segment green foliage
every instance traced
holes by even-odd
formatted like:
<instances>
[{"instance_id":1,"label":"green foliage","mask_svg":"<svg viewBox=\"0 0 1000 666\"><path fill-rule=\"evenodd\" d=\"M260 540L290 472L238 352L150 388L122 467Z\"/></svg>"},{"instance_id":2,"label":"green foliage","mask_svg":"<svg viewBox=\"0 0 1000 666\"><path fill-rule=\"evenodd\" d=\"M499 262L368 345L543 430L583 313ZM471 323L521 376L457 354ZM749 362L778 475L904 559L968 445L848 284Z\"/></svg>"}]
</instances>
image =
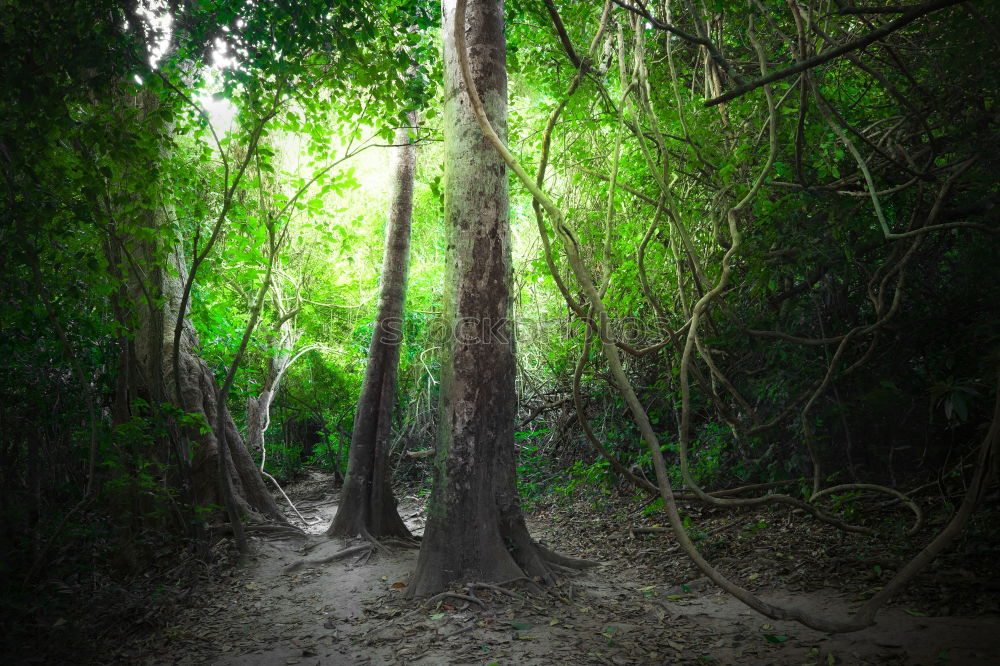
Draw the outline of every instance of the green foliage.
<instances>
[{"instance_id":1,"label":"green foliage","mask_svg":"<svg viewBox=\"0 0 1000 666\"><path fill-rule=\"evenodd\" d=\"M515 433L515 440L518 450L517 481L517 489L524 505L530 510L535 500L545 491L552 478L553 462L546 454L544 448L546 436L550 431L544 428L533 431L520 431Z\"/></svg>"},{"instance_id":2,"label":"green foliage","mask_svg":"<svg viewBox=\"0 0 1000 666\"><path fill-rule=\"evenodd\" d=\"M267 459L266 470L281 482L292 478L302 469L303 463L301 442L292 442L272 441L267 443Z\"/></svg>"},{"instance_id":3,"label":"green foliage","mask_svg":"<svg viewBox=\"0 0 1000 666\"><path fill-rule=\"evenodd\" d=\"M372 333L389 191L386 143L408 109L422 113L407 308L393 444L424 449L434 440L439 395L444 252L438 5L414 0L170 3L175 20L168 44L126 1L85 0L55 3L5 3L0 11L1 162L5 189L0 201L0 438L3 442L0 575L31 565L24 554L54 535L56 546L141 543L121 564L135 567L161 527L182 536L214 508L183 506L174 433L205 433L210 425L136 385L139 324L164 304L158 280L194 276L189 309L201 356L221 380L230 372L254 315L260 315L234 376L227 407L242 427L248 398L261 394L275 360L311 348L286 370L272 406L267 469L284 480L308 464L342 471ZM769 172L768 110L763 88L708 109L704 98L736 83L722 70L716 84L698 46L651 28L642 30L649 94L633 88L626 100L615 199L607 213L620 102L635 70L635 36L620 7L575 95L565 97L575 73L543 2L508 3L509 143L529 170L538 165L545 122L566 101L553 135L545 186L564 210L587 268L607 290L604 299L621 349L662 345L644 355L625 354L625 369L661 443L671 482L681 488L678 433L685 422L692 481L708 489L738 482L800 479L800 494L811 493L806 437L825 468L846 468L877 479L954 464L981 435L995 396L992 370L1000 344L1000 264L996 260L998 43L984 26L998 21L996 6L940 10L869 47L858 64L841 57L775 83L777 150ZM555 276L543 254L530 198L514 183L511 202L519 390L526 405L569 393L585 331L556 288L556 275L581 299L558 236L548 227ZM606 460L597 459L568 411L552 408L516 437L519 493L528 505L544 494L605 496L621 483ZM766 16L745 3L714 3L712 35L746 79L758 58L746 29L751 17L769 69L792 63L795 22L785 2L766 0ZM583 417L621 463L652 477L652 460L595 344L582 374ZM578 57L590 42L602 9L601 3L556 3ZM686 419L682 419L681 366L692 306L715 288L688 356ZM897 234L931 223L960 226L887 241L867 185L870 177L885 224ZM837 41L865 32L863 23L831 13L823 22ZM832 508L849 519L860 518L862 499L841 493ZM58 536L54 527L89 489L89 508ZM211 68L216 43L224 43L233 65ZM731 221L727 213L761 179L761 187ZM616 61L618 25L622 27L626 81ZM253 298L269 274L272 280L259 314ZM867 176L835 126L865 155ZM675 9L676 24L694 32L694 17ZM88 479L92 437L97 474Z\"/></svg>"},{"instance_id":4,"label":"green foliage","mask_svg":"<svg viewBox=\"0 0 1000 666\"><path fill-rule=\"evenodd\" d=\"M337 434L320 432L321 442L315 446L311 455L306 459L305 464L332 472L336 471L342 475L346 473L347 457L347 443Z\"/></svg>"},{"instance_id":5,"label":"green foliage","mask_svg":"<svg viewBox=\"0 0 1000 666\"><path fill-rule=\"evenodd\" d=\"M610 484L609 470L610 466L606 460L599 460L589 465L577 459L570 467L563 472L562 481L553 485L552 490L557 496L562 495L566 500L581 492L590 493L600 492L609 488Z\"/></svg>"}]
</instances>

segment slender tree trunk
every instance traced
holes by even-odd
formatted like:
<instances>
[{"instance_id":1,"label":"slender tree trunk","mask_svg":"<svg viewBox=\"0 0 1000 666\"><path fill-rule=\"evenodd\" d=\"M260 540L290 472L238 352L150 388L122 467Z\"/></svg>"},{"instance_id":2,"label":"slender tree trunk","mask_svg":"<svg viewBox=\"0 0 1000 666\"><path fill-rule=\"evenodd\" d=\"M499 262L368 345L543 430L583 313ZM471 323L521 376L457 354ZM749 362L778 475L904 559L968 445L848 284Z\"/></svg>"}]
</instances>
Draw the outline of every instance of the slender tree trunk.
<instances>
[{"instance_id":1,"label":"slender tree trunk","mask_svg":"<svg viewBox=\"0 0 1000 666\"><path fill-rule=\"evenodd\" d=\"M416 572L408 591L410 597L437 593L455 581L501 581L525 575L551 581L543 550L531 540L524 522L515 483L514 446L515 401L515 365L510 314L511 257L507 169L502 159L486 139L475 118L463 84L454 38L456 0L444 0L442 8L445 62L445 219L447 238L445 314L449 335L445 348L441 384L440 422L431 501ZM470 0L465 28L472 74L496 131L506 135L507 95L502 1Z\"/></svg>"},{"instance_id":2,"label":"slender tree trunk","mask_svg":"<svg viewBox=\"0 0 1000 666\"><path fill-rule=\"evenodd\" d=\"M283 319L268 344L276 343L279 347L268 361L261 393L256 397L248 397L246 419L246 436L245 441L247 449L252 452L259 450L264 451L264 434L270 422L270 408L284 373L299 355L292 351L302 335L294 328L294 317L289 316ZM284 313L279 310L279 315L284 317Z\"/></svg>"},{"instance_id":3,"label":"slender tree trunk","mask_svg":"<svg viewBox=\"0 0 1000 666\"><path fill-rule=\"evenodd\" d=\"M368 539L392 536L407 538L411 535L397 512L388 466L388 451L396 389L408 268L415 160L415 148L411 142L411 127L403 127L397 130L392 159L392 190L382 271L381 296L370 349L366 373L354 420L346 475L337 512L327 534L331 536L352 537L360 534ZM409 122L415 126L415 114L411 112Z\"/></svg>"}]
</instances>

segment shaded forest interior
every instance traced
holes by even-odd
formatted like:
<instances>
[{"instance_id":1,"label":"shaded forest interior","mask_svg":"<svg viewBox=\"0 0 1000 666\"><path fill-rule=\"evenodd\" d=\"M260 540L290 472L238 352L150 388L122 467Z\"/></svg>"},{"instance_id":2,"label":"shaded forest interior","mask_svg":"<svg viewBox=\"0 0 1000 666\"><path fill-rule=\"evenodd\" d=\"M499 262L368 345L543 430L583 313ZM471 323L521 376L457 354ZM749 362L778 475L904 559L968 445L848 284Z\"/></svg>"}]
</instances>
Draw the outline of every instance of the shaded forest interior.
<instances>
[{"instance_id":1,"label":"shaded forest interior","mask_svg":"<svg viewBox=\"0 0 1000 666\"><path fill-rule=\"evenodd\" d=\"M694 579L765 618L832 635L867 631L883 614L998 619L1000 434L1000 107L1000 3L984 1L690 0L420 0L318 1L77 0L1 4L0 271L0 652L28 662L154 660L137 652L108 652L154 635L237 572L355 567L361 577L395 562L400 622L431 603L433 616L535 598L573 605L572 584L603 564L646 597L687 599ZM707 644L665 658L663 648L593 657L593 663L705 663ZM797 604L794 596L828 586L847 596L849 608ZM967 663L996 663L1000 654L969 653ZM272 541L298 544L292 564ZM778 647L788 638L772 628L762 635Z\"/></svg>"}]
</instances>

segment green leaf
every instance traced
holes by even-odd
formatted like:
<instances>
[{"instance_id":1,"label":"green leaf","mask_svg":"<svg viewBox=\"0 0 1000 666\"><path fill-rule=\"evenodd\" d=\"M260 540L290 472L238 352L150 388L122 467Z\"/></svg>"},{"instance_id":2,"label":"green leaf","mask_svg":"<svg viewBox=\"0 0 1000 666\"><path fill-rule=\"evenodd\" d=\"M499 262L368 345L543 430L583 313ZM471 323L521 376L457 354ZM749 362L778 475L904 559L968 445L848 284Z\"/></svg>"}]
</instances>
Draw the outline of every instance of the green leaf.
<instances>
[{"instance_id":1,"label":"green leaf","mask_svg":"<svg viewBox=\"0 0 1000 666\"><path fill-rule=\"evenodd\" d=\"M789 636L785 635L779 635L767 633L762 636L769 642L774 643L781 643L785 642L789 640Z\"/></svg>"}]
</instances>

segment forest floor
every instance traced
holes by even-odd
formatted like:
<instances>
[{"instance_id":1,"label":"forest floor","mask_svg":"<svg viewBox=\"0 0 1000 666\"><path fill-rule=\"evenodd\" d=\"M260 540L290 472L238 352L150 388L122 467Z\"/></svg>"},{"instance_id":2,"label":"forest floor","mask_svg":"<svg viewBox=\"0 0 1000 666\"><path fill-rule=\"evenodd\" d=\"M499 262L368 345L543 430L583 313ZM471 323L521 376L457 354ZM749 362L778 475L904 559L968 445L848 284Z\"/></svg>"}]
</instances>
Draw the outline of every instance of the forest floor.
<instances>
[{"instance_id":1,"label":"forest floor","mask_svg":"<svg viewBox=\"0 0 1000 666\"><path fill-rule=\"evenodd\" d=\"M119 627L112 647L103 646L100 661L109 663L309 665L386 664L817 664L1000 664L1000 564L995 551L976 556L960 549L922 577L880 614L876 625L858 633L831 636L793 623L768 620L717 589L695 571L668 533L636 534L632 526L651 525L657 516L631 498L610 496L534 506L528 522L535 536L563 553L603 563L564 581L551 594L506 596L487 589L478 591L482 606L450 598L429 607L403 597L418 551L394 546L363 563L352 558L288 571L289 565L330 555L345 545L322 536L337 506L331 478L313 470L286 489L301 511L315 522L306 541L254 537L254 554L244 567L224 563L231 553L220 548L220 561L202 574L202 581L165 605L143 631ZM686 507L694 523L693 533L707 557L770 601L796 604L829 617L842 617L888 578L906 553L894 552L866 537L847 536L811 521L767 510L717 511ZM411 495L400 503L401 514L416 535L423 530L423 503Z\"/></svg>"}]
</instances>

